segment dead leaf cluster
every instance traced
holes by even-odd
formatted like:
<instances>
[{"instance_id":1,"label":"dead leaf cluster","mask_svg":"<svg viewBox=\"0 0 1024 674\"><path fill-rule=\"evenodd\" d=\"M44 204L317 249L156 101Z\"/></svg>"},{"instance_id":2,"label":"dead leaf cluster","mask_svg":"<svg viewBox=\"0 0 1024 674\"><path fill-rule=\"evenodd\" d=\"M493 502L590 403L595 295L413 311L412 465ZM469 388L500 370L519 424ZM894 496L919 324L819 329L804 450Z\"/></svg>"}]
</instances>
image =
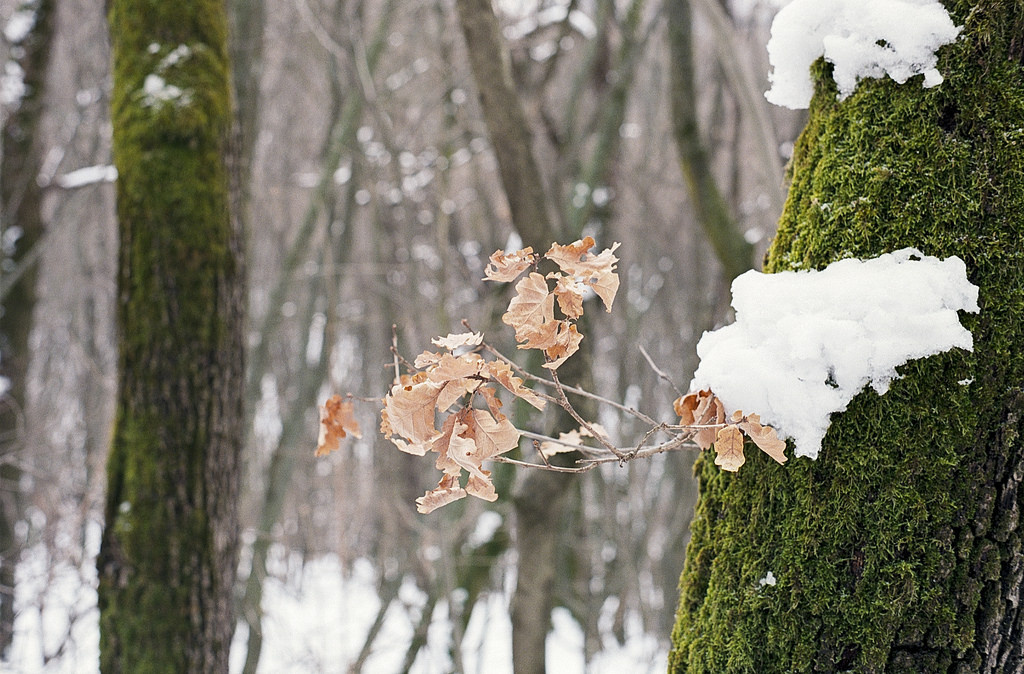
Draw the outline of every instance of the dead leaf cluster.
<instances>
[{"instance_id":1,"label":"dead leaf cluster","mask_svg":"<svg viewBox=\"0 0 1024 674\"><path fill-rule=\"evenodd\" d=\"M680 419L680 426L694 428L693 440L702 451L714 446L716 453L715 464L727 471L735 472L745 463L743 434L749 437L757 447L782 465L787 459L784 453L786 443L778 437L776 431L770 426L761 425L759 414L744 414L741 410L727 414L721 401L710 389L690 393L677 399L673 406Z\"/></svg>"},{"instance_id":2,"label":"dead leaf cluster","mask_svg":"<svg viewBox=\"0 0 1024 674\"><path fill-rule=\"evenodd\" d=\"M587 291L591 290L602 299L607 311L611 310L619 284L615 268L618 258L614 255L618 242L597 255L588 251L596 245L594 239L589 236L568 245L554 244L542 257L555 263L559 269L545 275L532 271L515 285L516 293L502 318L503 322L513 328L520 349L540 349L545 355L545 368L554 370L579 349L583 335L578 332L575 321L583 314L583 301ZM485 271L485 280L511 282L540 261L531 247L508 254L500 250L490 257L490 263ZM556 303L562 318L555 317Z\"/></svg>"},{"instance_id":3,"label":"dead leaf cluster","mask_svg":"<svg viewBox=\"0 0 1024 674\"><path fill-rule=\"evenodd\" d=\"M539 409L543 409L545 401L514 375L510 366L502 361L487 361L477 352L454 354L467 347L476 347L482 343L481 333L462 333L431 340L444 351L421 353L413 364L419 371L412 375L403 375L384 399L381 430L401 451L420 456L433 452L437 453L436 467L444 473L438 487L417 500L417 511L426 513L469 494L490 501L498 498L488 471L483 469L482 462L504 453L518 446L520 434L501 411L502 404L495 385L500 386ZM458 482L464 470L469 476L464 487ZM481 401L482 409L473 408L473 399Z\"/></svg>"},{"instance_id":4,"label":"dead leaf cluster","mask_svg":"<svg viewBox=\"0 0 1024 674\"><path fill-rule=\"evenodd\" d=\"M318 446L315 455L317 457L324 456L340 448L340 440L350 434L357 438L362 438L358 422L354 419L354 406L351 401L342 399L340 395L334 395L324 403L320 410L320 420Z\"/></svg>"},{"instance_id":5,"label":"dead leaf cluster","mask_svg":"<svg viewBox=\"0 0 1024 674\"><path fill-rule=\"evenodd\" d=\"M435 467L443 473L437 487L416 500L418 511L424 514L470 495L489 501L497 500L496 490L482 462L492 460L567 472L582 472L608 461L622 462L688 446L716 450L715 464L734 473L745 463L745 436L780 464L786 462L785 444L770 426L762 425L758 413L727 412L721 400L709 389L690 393L673 402L680 425L669 426L631 409L575 388L572 392L599 400L651 425L633 450L617 449L601 426L584 421L571 406L555 370L578 349L582 337L575 322L582 316L585 295L592 290L610 311L620 282L615 272L617 243L598 254L590 253L595 241L590 236L568 245L555 244L541 257L528 248L508 253L498 250L490 257L484 280L515 283L515 294L501 320L514 329L519 348L542 350L551 380L515 371L555 389L556 397L536 393L514 372L512 362L484 342L481 332L463 332L431 340L440 350L421 353L383 399L380 429L400 450L418 456L436 453ZM547 399L562 405L581 424L580 429L552 438L519 431L501 411L500 388L542 410ZM317 457L334 451L347 433L361 438L351 402L334 395L322 409ZM501 456L519 445L522 434L534 439L543 464L529 463ZM551 455L576 450L585 455L578 468L556 467L547 462ZM668 433L672 438L658 446L646 444L657 433ZM542 259L558 268L544 275L536 270ZM492 352L499 360L486 360L481 353ZM601 446L587 446L588 440Z\"/></svg>"}]
</instances>

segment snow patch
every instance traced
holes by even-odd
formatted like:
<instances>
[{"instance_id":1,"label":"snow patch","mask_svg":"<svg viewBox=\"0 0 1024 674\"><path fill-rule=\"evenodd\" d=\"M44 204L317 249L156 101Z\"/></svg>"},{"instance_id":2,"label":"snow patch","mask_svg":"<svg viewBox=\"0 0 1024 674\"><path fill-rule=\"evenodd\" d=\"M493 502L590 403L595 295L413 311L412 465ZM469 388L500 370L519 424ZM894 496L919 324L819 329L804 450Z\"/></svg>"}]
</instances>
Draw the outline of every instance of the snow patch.
<instances>
[{"instance_id":1,"label":"snow patch","mask_svg":"<svg viewBox=\"0 0 1024 674\"><path fill-rule=\"evenodd\" d=\"M16 61L7 61L4 65L2 74L0 72L0 105L6 106L12 109L16 109L25 95L27 91L24 81L25 73L21 66Z\"/></svg>"},{"instance_id":2,"label":"snow patch","mask_svg":"<svg viewBox=\"0 0 1024 674\"><path fill-rule=\"evenodd\" d=\"M36 21L36 12L32 9L22 9L15 12L11 15L3 29L4 36L9 43L14 44L18 44L24 40L34 26Z\"/></svg>"},{"instance_id":3,"label":"snow patch","mask_svg":"<svg viewBox=\"0 0 1024 674\"><path fill-rule=\"evenodd\" d=\"M55 177L53 182L58 186L65 189L74 189L100 183L110 183L116 181L118 174L116 167L112 165L95 165L75 170L59 176Z\"/></svg>"},{"instance_id":4,"label":"snow patch","mask_svg":"<svg viewBox=\"0 0 1024 674\"><path fill-rule=\"evenodd\" d=\"M164 78L156 74L148 74L144 81L143 90L143 106L148 107L154 107L166 102L171 102L181 106L188 105L192 99L190 93L174 85L167 83Z\"/></svg>"},{"instance_id":5,"label":"snow patch","mask_svg":"<svg viewBox=\"0 0 1024 674\"><path fill-rule=\"evenodd\" d=\"M763 423L774 426L781 437L794 439L797 456L817 457L832 413L843 411L858 392L868 385L884 395L901 364L958 347L973 350L972 334L959 323L957 311L978 312L978 288L967 280L965 263L956 256L941 260L908 248L868 260L846 259L833 263L823 270L764 274L750 270L735 279L732 285L736 322L712 332L705 332L696 348L701 361L690 386L693 390L711 388L729 410L760 413Z\"/></svg>"},{"instance_id":6,"label":"snow patch","mask_svg":"<svg viewBox=\"0 0 1024 674\"><path fill-rule=\"evenodd\" d=\"M850 95L860 79L889 77L901 84L912 76L924 74L924 87L936 86L944 80L937 68L936 49L954 41L963 28L955 26L943 5L935 0L795 0L779 11L773 22L767 48L773 71L769 76L772 86L765 96L772 103L793 109L808 108L813 92L813 83L809 71L811 64L821 55L834 65L834 78L838 86L840 101Z\"/></svg>"}]
</instances>

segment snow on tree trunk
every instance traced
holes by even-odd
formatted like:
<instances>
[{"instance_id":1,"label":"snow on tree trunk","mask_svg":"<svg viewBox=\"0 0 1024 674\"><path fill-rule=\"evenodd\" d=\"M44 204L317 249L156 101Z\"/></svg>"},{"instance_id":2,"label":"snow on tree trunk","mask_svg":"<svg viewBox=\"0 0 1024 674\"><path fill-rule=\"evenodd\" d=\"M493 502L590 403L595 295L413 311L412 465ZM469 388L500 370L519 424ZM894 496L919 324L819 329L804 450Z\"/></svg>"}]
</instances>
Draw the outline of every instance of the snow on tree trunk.
<instances>
[{"instance_id":1,"label":"snow on tree trunk","mask_svg":"<svg viewBox=\"0 0 1024 674\"><path fill-rule=\"evenodd\" d=\"M120 368L117 419L109 462L106 524L98 563L100 578L101 668L105 673L226 672L233 626L232 593L237 555L237 502L243 380L241 331L243 276L238 232L230 216L228 147L231 113L224 4L211 0L183 3L146 0L113 0L110 19L114 66L112 108L114 156L118 171Z\"/></svg>"},{"instance_id":2,"label":"snow on tree trunk","mask_svg":"<svg viewBox=\"0 0 1024 674\"><path fill-rule=\"evenodd\" d=\"M842 257L868 258L909 246L938 257L961 256L971 281L980 287L980 313L960 316L974 336L974 352L954 350L906 364L885 396L867 388L833 419L818 460L799 458L781 466L755 451L737 475L723 473L706 457L696 465L701 491L684 573L669 669L678 672L1024 672L1024 618L1019 599L1024 563L1020 522L1024 411L1024 8L1016 0L947 2L953 21L964 29L956 41L938 52L943 84L924 89L918 76L901 85L887 79L865 79L841 102L828 64L820 60L813 67L816 85L809 122L797 145L792 166L792 186L766 270L819 269Z\"/></svg>"}]
</instances>

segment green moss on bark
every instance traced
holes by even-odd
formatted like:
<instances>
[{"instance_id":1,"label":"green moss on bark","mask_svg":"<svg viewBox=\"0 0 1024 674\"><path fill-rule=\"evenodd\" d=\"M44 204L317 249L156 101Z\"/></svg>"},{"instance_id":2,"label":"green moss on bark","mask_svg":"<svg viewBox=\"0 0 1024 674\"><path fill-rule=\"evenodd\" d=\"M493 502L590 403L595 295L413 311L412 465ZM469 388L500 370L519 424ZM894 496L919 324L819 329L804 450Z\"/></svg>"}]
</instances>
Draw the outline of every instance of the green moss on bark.
<instances>
[{"instance_id":1,"label":"green moss on bark","mask_svg":"<svg viewBox=\"0 0 1024 674\"><path fill-rule=\"evenodd\" d=\"M236 552L236 508L242 396L242 274L239 239L229 212L228 142L231 119L224 5L212 0L178 3L155 0L113 0L110 16L114 66L112 109L115 163L118 169L120 374L117 420L109 463L106 523L100 555L101 669L105 672L157 673L225 671L233 626L231 598Z\"/></svg>"},{"instance_id":2,"label":"green moss on bark","mask_svg":"<svg viewBox=\"0 0 1024 674\"><path fill-rule=\"evenodd\" d=\"M795 459L783 467L755 454L736 476L724 474L706 459L697 463L701 491L681 591L669 669L680 672L1018 672L1024 663L1017 589L1021 575L1019 482L1024 474L1020 436L1024 399L1024 174L1024 70L1020 61L1024 10L1018 1L948 3L955 22L966 27L958 42L940 51L944 84L923 90L918 77L901 86L886 80L863 81L848 99L837 103L826 63L815 65L818 85L808 125L797 144L792 167L793 183L766 270L820 268L841 257L870 257L910 245L940 258L956 254L966 261L970 279L980 287L981 314L962 318L975 337L975 352L953 351L907 364L885 397L865 390L832 423L819 460ZM779 581L773 586L759 583L770 570Z\"/></svg>"}]
</instances>

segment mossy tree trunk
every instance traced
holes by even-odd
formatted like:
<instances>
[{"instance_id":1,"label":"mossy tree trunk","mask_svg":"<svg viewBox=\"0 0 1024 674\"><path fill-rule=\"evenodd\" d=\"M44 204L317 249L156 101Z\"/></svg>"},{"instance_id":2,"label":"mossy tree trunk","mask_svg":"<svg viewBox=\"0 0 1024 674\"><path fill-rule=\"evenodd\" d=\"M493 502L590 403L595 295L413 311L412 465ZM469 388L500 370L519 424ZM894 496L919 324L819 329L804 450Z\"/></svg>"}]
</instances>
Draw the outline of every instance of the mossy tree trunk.
<instances>
[{"instance_id":1,"label":"mossy tree trunk","mask_svg":"<svg viewBox=\"0 0 1024 674\"><path fill-rule=\"evenodd\" d=\"M226 672L233 626L232 593L237 553L237 502L243 395L242 340L243 275L240 235L230 213L229 145L231 114L225 9L222 2L203 0L181 3L158 0L112 0L109 15L114 65L112 109L114 157L118 170L120 370L117 417L108 469L106 524L98 562L100 578L101 668L105 673Z\"/></svg>"},{"instance_id":2,"label":"mossy tree trunk","mask_svg":"<svg viewBox=\"0 0 1024 674\"><path fill-rule=\"evenodd\" d=\"M767 264L768 270L819 268L843 256L870 257L910 245L940 257L958 255L966 261L970 279L980 287L981 314L963 318L976 339L973 354L957 350L906 365L886 396L864 391L833 422L818 460L796 459L781 467L756 454L736 475L723 474L706 458L697 464L701 493L684 573L669 669L679 672L1024 672L1024 634L1020 592L1024 564L1020 518L1024 469L1021 434L1024 429L1024 6L1019 0L965 0L946 3L956 24L966 26L957 42L940 51L944 84L923 90L918 77L901 86L883 79L862 82L850 98L838 103L827 65L816 65L817 88L808 125L798 143L793 162L793 184ZM778 584L761 584L770 570Z\"/></svg>"}]
</instances>

